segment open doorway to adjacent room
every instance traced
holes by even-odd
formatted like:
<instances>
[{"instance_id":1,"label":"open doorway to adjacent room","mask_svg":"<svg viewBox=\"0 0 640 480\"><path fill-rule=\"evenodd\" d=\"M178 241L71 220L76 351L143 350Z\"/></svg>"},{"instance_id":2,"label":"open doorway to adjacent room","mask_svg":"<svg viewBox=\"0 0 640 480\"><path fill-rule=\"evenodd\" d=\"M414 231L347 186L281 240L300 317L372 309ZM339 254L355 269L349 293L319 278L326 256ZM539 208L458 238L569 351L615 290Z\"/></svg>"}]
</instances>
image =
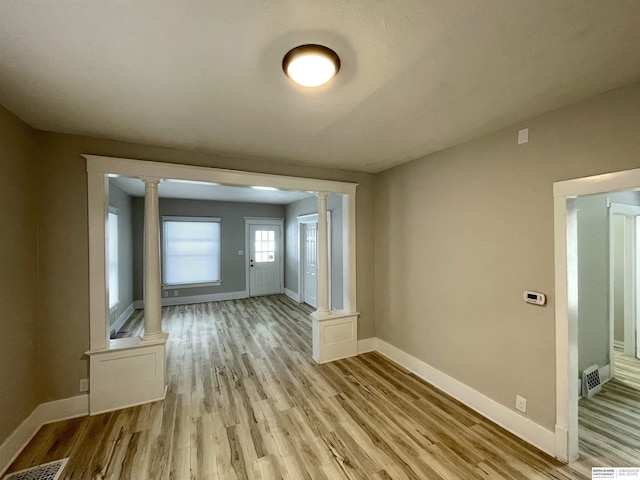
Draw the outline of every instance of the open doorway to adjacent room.
<instances>
[{"instance_id":1,"label":"open doorway to adjacent room","mask_svg":"<svg viewBox=\"0 0 640 480\"><path fill-rule=\"evenodd\" d=\"M591 467L606 465L629 466L637 462L640 440L640 363L638 356L638 283L640 269L638 252L640 201L640 170L601 175L596 183L590 178L560 182L554 185L556 230L556 314L558 415L556 429L559 458L576 461L575 467L590 475Z\"/></svg>"}]
</instances>

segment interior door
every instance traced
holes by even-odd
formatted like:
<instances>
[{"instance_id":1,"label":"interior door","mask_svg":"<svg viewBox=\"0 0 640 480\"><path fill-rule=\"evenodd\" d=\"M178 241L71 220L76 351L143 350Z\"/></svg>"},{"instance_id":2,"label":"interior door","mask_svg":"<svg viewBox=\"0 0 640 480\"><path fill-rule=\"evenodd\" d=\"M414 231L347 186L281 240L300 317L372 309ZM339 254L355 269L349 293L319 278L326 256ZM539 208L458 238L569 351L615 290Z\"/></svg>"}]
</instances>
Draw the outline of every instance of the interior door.
<instances>
[{"instance_id":1,"label":"interior door","mask_svg":"<svg viewBox=\"0 0 640 480\"><path fill-rule=\"evenodd\" d=\"M250 244L249 295L254 296L276 294L281 293L281 280L282 276L280 256L281 249L280 242L280 225L250 225Z\"/></svg>"},{"instance_id":2,"label":"interior door","mask_svg":"<svg viewBox=\"0 0 640 480\"><path fill-rule=\"evenodd\" d=\"M317 307L317 223L304 223L304 237L305 242L304 247L303 269L304 281L304 289L303 302L315 308Z\"/></svg>"}]
</instances>

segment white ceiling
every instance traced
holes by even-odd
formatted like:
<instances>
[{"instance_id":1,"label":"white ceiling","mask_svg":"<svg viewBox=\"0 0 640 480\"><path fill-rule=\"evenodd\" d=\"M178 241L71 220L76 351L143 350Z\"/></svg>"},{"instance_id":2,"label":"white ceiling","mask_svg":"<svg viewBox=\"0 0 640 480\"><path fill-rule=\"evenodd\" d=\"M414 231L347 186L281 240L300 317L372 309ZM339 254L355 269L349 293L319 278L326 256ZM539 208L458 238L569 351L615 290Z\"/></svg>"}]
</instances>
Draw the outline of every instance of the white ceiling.
<instances>
[{"instance_id":1,"label":"white ceiling","mask_svg":"<svg viewBox=\"0 0 640 480\"><path fill-rule=\"evenodd\" d=\"M313 196L310 192L256 189L249 187L230 186L204 182L176 180L163 180L158 187L158 196L162 198L169 198L203 200L212 200L216 201L270 204L278 204L285 205ZM145 189L144 182L136 178L122 177L113 177L109 179L131 196L140 197L145 196Z\"/></svg>"},{"instance_id":2,"label":"white ceiling","mask_svg":"<svg viewBox=\"0 0 640 480\"><path fill-rule=\"evenodd\" d=\"M640 79L640 0L413 0L377 1L311 0L180 1L172 0L1 0L0 5L0 103L36 128L223 154L252 157L335 168L376 172L504 127L521 120ZM291 48L304 43L322 43L334 49L341 56L342 68L334 83L313 91L292 85L281 72L282 57Z\"/></svg>"}]
</instances>

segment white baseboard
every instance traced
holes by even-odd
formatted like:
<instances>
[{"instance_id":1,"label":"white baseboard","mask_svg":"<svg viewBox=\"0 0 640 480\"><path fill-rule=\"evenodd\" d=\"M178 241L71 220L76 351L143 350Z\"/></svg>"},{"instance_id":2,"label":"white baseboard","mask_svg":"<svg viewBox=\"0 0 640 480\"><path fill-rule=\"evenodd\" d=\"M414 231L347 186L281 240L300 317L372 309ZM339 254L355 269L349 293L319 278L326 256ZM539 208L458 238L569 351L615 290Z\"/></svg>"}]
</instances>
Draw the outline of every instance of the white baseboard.
<instances>
[{"instance_id":1,"label":"white baseboard","mask_svg":"<svg viewBox=\"0 0 640 480\"><path fill-rule=\"evenodd\" d=\"M426 381L450 395L490 420L522 439L552 456L555 456L556 440L554 431L548 430L518 413L473 389L422 361L395 347L379 339L375 339L376 350L380 353L414 373Z\"/></svg>"},{"instance_id":2,"label":"white baseboard","mask_svg":"<svg viewBox=\"0 0 640 480\"><path fill-rule=\"evenodd\" d=\"M560 461L564 463L570 463L576 460L575 458L569 459L565 453L569 451L568 442L568 431L566 427L555 424L555 434L556 442L555 451L557 452L555 456ZM559 455L557 454L560 452L566 452Z\"/></svg>"},{"instance_id":3,"label":"white baseboard","mask_svg":"<svg viewBox=\"0 0 640 480\"><path fill-rule=\"evenodd\" d=\"M110 329L110 333L117 332L121 329L124 324L129 317L135 310L134 302L132 302L118 318L114 324Z\"/></svg>"},{"instance_id":4,"label":"white baseboard","mask_svg":"<svg viewBox=\"0 0 640 480\"><path fill-rule=\"evenodd\" d=\"M247 291L238 291L236 292L232 292L209 294L175 297L162 297L161 302L161 306L166 306L183 305L201 303L216 301L229 300L248 298L249 296ZM134 305L135 309L144 309L144 300L135 300Z\"/></svg>"},{"instance_id":5,"label":"white baseboard","mask_svg":"<svg viewBox=\"0 0 640 480\"><path fill-rule=\"evenodd\" d=\"M76 417L88 415L89 411L88 394L78 396L56 401L44 403L37 406L33 411L9 436L0 446L0 476L1 478L6 470L43 425Z\"/></svg>"},{"instance_id":6,"label":"white baseboard","mask_svg":"<svg viewBox=\"0 0 640 480\"><path fill-rule=\"evenodd\" d=\"M613 345L614 343L614 347L623 348L624 348L624 342L622 341L614 340Z\"/></svg>"},{"instance_id":7,"label":"white baseboard","mask_svg":"<svg viewBox=\"0 0 640 480\"><path fill-rule=\"evenodd\" d=\"M294 301L300 303L300 298L299 294L290 290L286 288L284 290L284 294L290 298Z\"/></svg>"},{"instance_id":8,"label":"white baseboard","mask_svg":"<svg viewBox=\"0 0 640 480\"><path fill-rule=\"evenodd\" d=\"M361 354L377 350L377 341L376 337L372 337L358 341L358 354Z\"/></svg>"}]
</instances>

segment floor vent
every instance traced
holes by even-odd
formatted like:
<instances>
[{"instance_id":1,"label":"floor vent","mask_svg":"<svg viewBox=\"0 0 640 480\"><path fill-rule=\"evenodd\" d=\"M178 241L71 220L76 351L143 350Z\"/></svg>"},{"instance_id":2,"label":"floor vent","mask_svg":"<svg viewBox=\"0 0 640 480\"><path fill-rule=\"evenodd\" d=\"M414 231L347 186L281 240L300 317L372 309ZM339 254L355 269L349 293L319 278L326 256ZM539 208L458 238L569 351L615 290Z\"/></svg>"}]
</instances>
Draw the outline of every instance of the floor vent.
<instances>
[{"instance_id":1,"label":"floor vent","mask_svg":"<svg viewBox=\"0 0 640 480\"><path fill-rule=\"evenodd\" d=\"M591 398L602 389L602 385L599 372L598 366L594 365L584 370L583 375L583 385L582 394L583 398Z\"/></svg>"},{"instance_id":2,"label":"floor vent","mask_svg":"<svg viewBox=\"0 0 640 480\"><path fill-rule=\"evenodd\" d=\"M69 459L67 458L56 461L23 470L6 475L2 480L57 480L60 476Z\"/></svg>"}]
</instances>

